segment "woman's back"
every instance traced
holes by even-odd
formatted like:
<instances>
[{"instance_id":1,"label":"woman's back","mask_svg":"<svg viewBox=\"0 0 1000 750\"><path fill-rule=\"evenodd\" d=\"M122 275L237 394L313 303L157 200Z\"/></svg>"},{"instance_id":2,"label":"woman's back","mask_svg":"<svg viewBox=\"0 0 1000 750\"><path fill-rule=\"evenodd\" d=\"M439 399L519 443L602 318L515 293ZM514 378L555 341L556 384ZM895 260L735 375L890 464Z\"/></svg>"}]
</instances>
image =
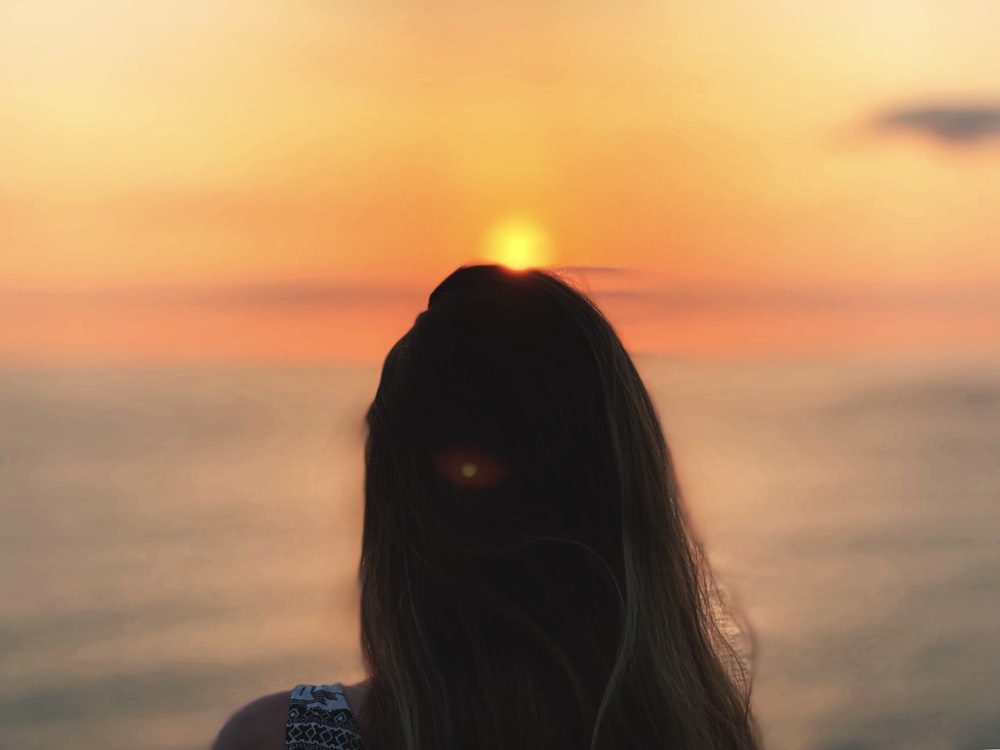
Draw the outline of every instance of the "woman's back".
<instances>
[{"instance_id":1,"label":"woman's back","mask_svg":"<svg viewBox=\"0 0 1000 750\"><path fill-rule=\"evenodd\" d=\"M758 748L743 666L718 626L721 604L702 550L687 526L671 458L650 398L612 328L585 297L551 274L481 266L458 269L432 293L428 308L387 356L379 387L368 414L364 526L360 572L362 648L371 679L363 704L353 714L367 750L442 748L698 748Z\"/></svg>"}]
</instances>

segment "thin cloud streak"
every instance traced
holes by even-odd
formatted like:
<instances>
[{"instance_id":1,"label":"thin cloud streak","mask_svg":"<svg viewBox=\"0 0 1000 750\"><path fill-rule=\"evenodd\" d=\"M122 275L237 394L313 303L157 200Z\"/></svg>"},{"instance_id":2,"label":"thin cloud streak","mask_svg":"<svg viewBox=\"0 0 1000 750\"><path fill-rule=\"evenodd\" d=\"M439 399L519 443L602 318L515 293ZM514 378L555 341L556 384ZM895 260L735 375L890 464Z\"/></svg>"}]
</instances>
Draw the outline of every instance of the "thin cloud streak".
<instances>
[{"instance_id":1,"label":"thin cloud streak","mask_svg":"<svg viewBox=\"0 0 1000 750\"><path fill-rule=\"evenodd\" d=\"M623 267L588 265L568 265L566 266L557 266L550 269L554 272L561 274L597 275L606 276L619 276L637 273L637 269Z\"/></svg>"},{"instance_id":2,"label":"thin cloud streak","mask_svg":"<svg viewBox=\"0 0 1000 750\"><path fill-rule=\"evenodd\" d=\"M815 311L964 309L980 307L1000 308L1000 285L987 286L887 288L815 287L747 287L705 285L697 287L686 286L673 289L634 290L620 288L594 292L593 296L599 303L603 300L626 300L647 305L657 310L694 313L719 310L734 311L786 311L790 313Z\"/></svg>"},{"instance_id":3,"label":"thin cloud streak","mask_svg":"<svg viewBox=\"0 0 1000 750\"><path fill-rule=\"evenodd\" d=\"M203 286L172 285L152 286L148 285L78 290L0 291L0 300L11 303L57 305L80 305L106 307L153 306L282 308L296 307L319 308L370 304L375 305L407 301L427 295L425 290L414 287L295 281L289 282Z\"/></svg>"},{"instance_id":4,"label":"thin cloud streak","mask_svg":"<svg viewBox=\"0 0 1000 750\"><path fill-rule=\"evenodd\" d=\"M426 302L428 291L424 286L369 283L331 283L319 281L286 281L280 282L207 286L164 285L154 286L133 286L83 290L0 290L0 306L24 307L49 306L55 307L78 306L105 308L156 307L263 309L324 309L409 306L422 309ZM669 310L677 312L786 310L791 313L812 311L1000 308L1000 284L907 287L807 286L793 287L703 284L664 288L631 289L621 286L587 291L598 303L624 301L646 305L658 311ZM590 272L620 278L632 272L628 269L609 267L559 267L556 271L570 273Z\"/></svg>"}]
</instances>

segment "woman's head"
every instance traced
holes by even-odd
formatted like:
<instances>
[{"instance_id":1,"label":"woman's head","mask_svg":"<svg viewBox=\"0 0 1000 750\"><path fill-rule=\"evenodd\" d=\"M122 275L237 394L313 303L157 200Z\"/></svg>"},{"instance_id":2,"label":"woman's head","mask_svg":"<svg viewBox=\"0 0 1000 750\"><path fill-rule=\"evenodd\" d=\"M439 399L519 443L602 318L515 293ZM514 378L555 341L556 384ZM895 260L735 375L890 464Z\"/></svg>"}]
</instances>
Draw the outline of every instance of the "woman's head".
<instances>
[{"instance_id":1,"label":"woman's head","mask_svg":"<svg viewBox=\"0 0 1000 750\"><path fill-rule=\"evenodd\" d=\"M689 740L691 747L752 747L748 699L721 658L726 647L715 627L710 573L685 525L676 478L653 405L631 361L609 323L584 295L553 275L539 271L515 272L496 266L474 266L457 269L432 292L427 309L387 356L379 388L368 414L365 517L361 572L363 649L372 675L372 708L379 726L367 728L371 747L660 747Z\"/></svg>"}]
</instances>

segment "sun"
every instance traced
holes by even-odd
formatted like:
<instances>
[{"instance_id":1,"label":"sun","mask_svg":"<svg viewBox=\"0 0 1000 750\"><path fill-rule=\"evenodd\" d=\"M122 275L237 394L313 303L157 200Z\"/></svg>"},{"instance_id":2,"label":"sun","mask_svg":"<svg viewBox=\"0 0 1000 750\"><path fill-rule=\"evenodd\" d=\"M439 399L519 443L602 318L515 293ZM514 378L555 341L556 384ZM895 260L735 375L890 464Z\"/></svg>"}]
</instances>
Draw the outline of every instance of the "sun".
<instances>
[{"instance_id":1,"label":"sun","mask_svg":"<svg viewBox=\"0 0 1000 750\"><path fill-rule=\"evenodd\" d=\"M493 226L486 239L486 253L489 259L514 270L523 270L533 267L543 266L551 262L551 244L548 234L539 223L526 217L517 216L504 219Z\"/></svg>"}]
</instances>

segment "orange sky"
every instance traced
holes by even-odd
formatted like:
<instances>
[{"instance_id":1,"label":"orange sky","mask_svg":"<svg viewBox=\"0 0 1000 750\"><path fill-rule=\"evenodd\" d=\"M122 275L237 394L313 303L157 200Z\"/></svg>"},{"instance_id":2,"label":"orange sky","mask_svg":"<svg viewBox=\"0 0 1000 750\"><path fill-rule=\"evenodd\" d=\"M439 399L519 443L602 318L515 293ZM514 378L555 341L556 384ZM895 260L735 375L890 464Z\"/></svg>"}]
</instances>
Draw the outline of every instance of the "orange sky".
<instances>
[{"instance_id":1,"label":"orange sky","mask_svg":"<svg viewBox=\"0 0 1000 750\"><path fill-rule=\"evenodd\" d=\"M455 266L495 251L487 240L507 217L520 216L545 236L551 265L609 267L617 272L577 272L634 349L714 355L919 349L945 356L1000 340L1000 124L1000 57L994 51L1000 4L987 0L954 4L925 0L806 3L800 1L592 2L403 3L228 0L9 0L0 7L0 304L0 364L195 360L312 361L377 359L418 313L432 286Z\"/></svg>"}]
</instances>

